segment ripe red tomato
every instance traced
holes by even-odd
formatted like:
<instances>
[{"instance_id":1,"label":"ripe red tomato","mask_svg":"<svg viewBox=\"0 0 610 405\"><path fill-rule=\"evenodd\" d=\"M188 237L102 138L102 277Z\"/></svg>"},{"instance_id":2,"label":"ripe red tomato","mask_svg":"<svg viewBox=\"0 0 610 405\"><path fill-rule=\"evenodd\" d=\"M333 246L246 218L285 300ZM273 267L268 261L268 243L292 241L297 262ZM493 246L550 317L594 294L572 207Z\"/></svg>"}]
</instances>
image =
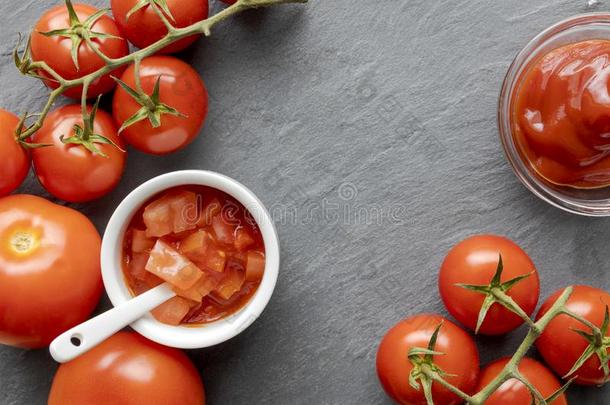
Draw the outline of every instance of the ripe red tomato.
<instances>
[{"instance_id":1,"label":"ripe red tomato","mask_svg":"<svg viewBox=\"0 0 610 405\"><path fill-rule=\"evenodd\" d=\"M160 118L160 127L154 128L147 117L124 129L121 133L122 137L130 144L143 152L160 155L170 153L185 147L197 136L203 124L208 112L208 94L203 82L195 70L190 66L177 58L166 56L154 56L142 60L140 67L140 75L142 88L146 95L152 96L156 81L160 81L159 92L160 102L180 112L184 116L179 116L168 114L162 114ZM144 107L119 85L114 95L113 102L113 115L117 124L121 125ZM136 89L134 67L130 65L120 79L132 89Z\"/></svg>"},{"instance_id":2,"label":"ripe red tomato","mask_svg":"<svg viewBox=\"0 0 610 405\"><path fill-rule=\"evenodd\" d=\"M423 389L415 390L409 383L409 375L414 366L407 357L410 349L415 347L426 348L433 333L439 324L443 321L434 350L446 354L433 356L433 362L442 370L447 373L446 380L459 388L463 391L470 394L476 386L479 370L479 358L476 346L472 338L465 332L453 323L439 315L424 314L408 318L400 322L387 332L382 340L377 353L376 365L379 379L386 393L397 402L404 405L419 404L426 404ZM457 396L438 384L432 383L432 393L435 404L440 405L457 404L462 402Z\"/></svg>"},{"instance_id":3,"label":"ripe red tomato","mask_svg":"<svg viewBox=\"0 0 610 405\"><path fill-rule=\"evenodd\" d=\"M548 325L536 342L536 346L546 362L556 373L562 376L566 375L579 358L588 345L587 340L574 331L574 329L588 332L592 332L589 328L571 317L562 314L553 319ZM572 294L566 304L568 310L583 317L598 327L602 325L605 314L605 307L610 305L610 294L602 290L587 286L575 286ZM586 385L596 385L605 383L604 373L600 366L600 361L594 353L573 375L577 376L575 383ZM556 292L547 299L541 307L537 316L538 320L547 312L563 291L561 290ZM606 335L610 337L610 329Z\"/></svg>"},{"instance_id":4,"label":"ripe red tomato","mask_svg":"<svg viewBox=\"0 0 610 405\"><path fill-rule=\"evenodd\" d=\"M548 398L562 387L559 381L550 370L540 363L530 358L523 358L518 367L519 372L541 393L544 398ZM506 405L529 404L532 402L531 393L523 383L518 380L513 378L506 381L485 401L485 405ZM483 368L476 392L479 392L499 374L510 360L509 358L505 358L496 361ZM552 405L567 405L567 400L564 393L552 402Z\"/></svg>"},{"instance_id":5,"label":"ripe red tomato","mask_svg":"<svg viewBox=\"0 0 610 405\"><path fill-rule=\"evenodd\" d=\"M62 135L66 138L75 135L74 125L83 125L80 105L68 105L51 112L46 118L42 127L33 137L33 142L53 144L50 146L37 148L32 151L32 155L35 172L42 185L52 194L57 197L70 202L81 202L88 201L101 197L111 191L120 181L124 168L127 154L113 145L96 143L95 145L105 156L93 153L80 144L65 144L59 139ZM122 148L122 141L118 136L113 119L108 113L98 110L95 116L94 125L94 133L104 136Z\"/></svg>"},{"instance_id":6,"label":"ripe red tomato","mask_svg":"<svg viewBox=\"0 0 610 405\"><path fill-rule=\"evenodd\" d=\"M14 195L0 198L0 343L22 347L37 348L47 345L62 332L84 321L96 306L102 291L102 284L99 260L101 240L97 230L87 218L75 210L52 203L42 198L28 195Z\"/></svg>"},{"instance_id":7,"label":"ripe red tomato","mask_svg":"<svg viewBox=\"0 0 610 405\"><path fill-rule=\"evenodd\" d=\"M78 68L74 62L71 52L72 46L72 39L61 35L46 36L41 33L71 27L67 5L63 4L50 9L42 16L34 27L31 37L31 52L33 61L44 61L62 77L68 80L80 78L105 66L104 61L92 51L83 39L77 51ZM103 15L91 25L91 32L98 33L119 37L93 38L93 42L97 44L101 52L111 58L118 58L127 55L129 51L127 41L120 37L120 32L113 19L107 15ZM112 90L116 86L109 74L96 79L88 88L88 97L94 97ZM74 4L74 9L81 23L85 22L87 18L99 11L96 7L84 4ZM78 86L67 90L64 94L69 97L81 98L82 87ZM50 80L45 80L46 84L52 88L58 87L57 82ZM111 74L119 76L124 68L119 68ZM44 77L50 77L46 72L40 71L39 74Z\"/></svg>"},{"instance_id":8,"label":"ripe red tomato","mask_svg":"<svg viewBox=\"0 0 610 405\"><path fill-rule=\"evenodd\" d=\"M20 119L15 115L0 108L0 197L11 193L21 184L29 172L30 164L30 157L28 153L16 140L15 130L16 130Z\"/></svg>"},{"instance_id":9,"label":"ripe red tomato","mask_svg":"<svg viewBox=\"0 0 610 405\"><path fill-rule=\"evenodd\" d=\"M129 405L169 404L192 405L205 405L204 387L197 371L186 355L180 350L163 346L148 340L134 332L119 332L93 349L79 357L60 366L54 378L48 400L48 405L112 404Z\"/></svg>"},{"instance_id":10,"label":"ripe red tomato","mask_svg":"<svg viewBox=\"0 0 610 405\"><path fill-rule=\"evenodd\" d=\"M137 0L111 0L112 12L121 31L130 42L139 48L144 48L158 41L168 33L164 24L151 6L146 4L127 17L130 12L141 1ZM165 15L175 27L184 28L208 17L208 0L167 0L165 3L172 16ZM184 38L164 48L160 53L174 53L184 49L198 39L197 35Z\"/></svg>"},{"instance_id":11,"label":"ripe red tomato","mask_svg":"<svg viewBox=\"0 0 610 405\"><path fill-rule=\"evenodd\" d=\"M503 237L492 235L478 235L463 240L451 249L442 264L439 276L439 290L445 305L450 313L460 322L469 328L475 330L480 310L485 298L484 294L466 289L455 284L486 285L490 283L496 271L501 254L503 263L502 283L519 276L531 274L516 284L506 293L529 315L533 314L539 297L539 277L533 262L525 252L513 242ZM506 333L518 327L523 323L522 319L499 304L495 302L489 310L479 331L483 334L494 335Z\"/></svg>"}]
</instances>

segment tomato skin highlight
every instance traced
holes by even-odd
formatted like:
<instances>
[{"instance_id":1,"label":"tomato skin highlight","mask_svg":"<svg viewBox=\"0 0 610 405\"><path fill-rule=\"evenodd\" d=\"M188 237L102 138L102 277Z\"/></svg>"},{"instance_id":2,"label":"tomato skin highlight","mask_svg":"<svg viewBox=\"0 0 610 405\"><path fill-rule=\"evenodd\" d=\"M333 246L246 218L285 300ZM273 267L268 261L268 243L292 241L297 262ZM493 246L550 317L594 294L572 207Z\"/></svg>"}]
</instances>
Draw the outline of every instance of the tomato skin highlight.
<instances>
[{"instance_id":1,"label":"tomato skin highlight","mask_svg":"<svg viewBox=\"0 0 610 405\"><path fill-rule=\"evenodd\" d=\"M102 291L102 284L99 259L101 243L100 236L93 224L84 216L75 210L52 203L42 198L29 195L13 195L0 199L0 343L27 348L39 348L47 345L62 332L86 320L97 304Z\"/></svg>"},{"instance_id":2,"label":"tomato skin highlight","mask_svg":"<svg viewBox=\"0 0 610 405\"><path fill-rule=\"evenodd\" d=\"M46 37L40 33L70 27L67 5L61 4L47 11L37 22L32 32L31 41L31 52L33 61L44 61L62 77L67 80L77 79L95 71L105 66L104 61L97 55L83 42L78 49L79 70L74 64L70 53L71 47L71 40L65 37L57 36ZM121 58L129 53L127 40L114 38L100 39L96 38L92 40L99 45L99 49L107 56L111 58ZM114 80L107 74L93 81L88 89L88 97L91 98L110 91L116 86ZM119 29L111 17L104 15L92 27L93 31L121 37ZM84 4L74 4L74 10L82 22L99 10L95 7ZM63 94L68 97L81 98L82 86L67 89ZM53 89L58 87L58 83L52 80L45 80L45 84ZM125 67L119 67L111 73L119 76ZM40 76L49 77L45 71L39 71Z\"/></svg>"},{"instance_id":3,"label":"tomato skin highlight","mask_svg":"<svg viewBox=\"0 0 610 405\"><path fill-rule=\"evenodd\" d=\"M104 196L117 186L122 176L126 162L126 152L122 151L110 144L95 144L99 149L109 157L95 155L81 145L71 144L65 144L60 140L60 136L69 137L74 135L73 127L77 124L83 126L81 110L80 105L67 105L51 112L46 118L42 127L33 137L33 142L53 144L52 146L37 148L32 151L34 169L40 182L50 193L59 198L71 202L84 202L93 200ZM123 149L123 143L117 134L116 128L111 116L98 108L94 123L94 132L109 138Z\"/></svg>"},{"instance_id":4,"label":"tomato skin highlight","mask_svg":"<svg viewBox=\"0 0 610 405\"><path fill-rule=\"evenodd\" d=\"M161 155L171 153L184 148L196 138L203 125L208 112L208 94L205 86L198 74L192 67L177 58L166 56L153 56L142 60L140 67L140 75L143 91L151 96L156 82L160 76L160 101L177 110L186 116L182 117L165 114L161 115L161 127L153 128L148 119L143 120L132 125L122 131L121 136L131 145L137 149L146 153ZM113 115L118 128L142 107L124 89L119 86L114 94L113 103ZM132 88L136 89L135 80L135 70L134 65L130 65L120 79Z\"/></svg>"},{"instance_id":5,"label":"tomato skin highlight","mask_svg":"<svg viewBox=\"0 0 610 405\"><path fill-rule=\"evenodd\" d=\"M530 358L524 357L518 367L519 372L546 398L550 397L554 393L561 388L561 384L555 375L542 364ZM515 379L510 379L502 384L485 402L485 405L508 405L529 404L531 401L531 393L523 383ZM482 371L476 391L479 392L499 374L510 360L510 358L505 358L493 362L486 366ZM564 393L552 403L552 405L567 405L567 400Z\"/></svg>"},{"instance_id":6,"label":"tomato skin highlight","mask_svg":"<svg viewBox=\"0 0 610 405\"><path fill-rule=\"evenodd\" d=\"M127 18L128 13L137 4L139 0L111 0L111 6L113 15L120 30L129 41L140 49L148 46L163 38L167 33L167 29L155 11L149 6L145 6L131 15ZM209 10L208 0L167 0L166 4L172 15L173 19L167 18L176 28L184 28L207 18ZM200 36L194 35L182 39L162 49L159 53L164 54L169 54L181 51L191 45Z\"/></svg>"},{"instance_id":7,"label":"tomato skin highlight","mask_svg":"<svg viewBox=\"0 0 610 405\"><path fill-rule=\"evenodd\" d=\"M377 353L376 364L378 377L385 391L393 400L402 405L425 405L426 401L422 390L415 390L409 383L409 374L413 367L407 357L410 348L419 347L426 348L435 328L442 322L435 350L446 354L433 357L434 363L447 373L456 376L447 376L446 380L467 393L472 393L476 385L479 373L479 355L474 341L471 336L450 321L439 315L431 314L421 314L406 319L398 323L386 333L381 342ZM436 383L432 384L433 399L437 405L454 405L462 402L457 396Z\"/></svg>"},{"instance_id":8,"label":"tomato skin highlight","mask_svg":"<svg viewBox=\"0 0 610 405\"><path fill-rule=\"evenodd\" d=\"M572 367L588 345L587 341L571 329L581 330L590 333L590 329L576 320L563 314L556 317L550 322L536 342L536 346L547 364L558 374L563 377ZM600 289L582 285L576 285L566 304L568 310L581 316L597 326L601 326L605 315L605 306L610 306L610 294ZM574 383L584 385L597 385L605 383L603 370L599 369L600 365L598 357L594 354L573 374L577 377ZM538 320L547 312L564 290L559 290L549 297L542 305L537 315ZM610 336L610 331L605 335Z\"/></svg>"},{"instance_id":9,"label":"tomato skin highlight","mask_svg":"<svg viewBox=\"0 0 610 405\"><path fill-rule=\"evenodd\" d=\"M19 121L17 116L0 108L0 197L9 194L19 187L29 172L31 162L29 153L16 141L15 134Z\"/></svg>"},{"instance_id":10,"label":"tomato skin highlight","mask_svg":"<svg viewBox=\"0 0 610 405\"><path fill-rule=\"evenodd\" d=\"M205 394L203 384L197 371L186 355L180 350L163 346L148 340L134 332L119 332L88 352L73 360L60 366L54 378L48 400L48 405L116 404L125 405L173 404L188 405L205 405Z\"/></svg>"},{"instance_id":11,"label":"tomato skin highlight","mask_svg":"<svg viewBox=\"0 0 610 405\"><path fill-rule=\"evenodd\" d=\"M538 301L540 288L538 272L528 255L517 245L509 239L494 235L476 235L459 242L448 253L441 267L438 283L440 294L447 309L458 321L471 329L475 330L479 312L484 300L485 295L456 286L456 284L488 285L496 272L500 253L502 256L503 264L502 283L521 275L530 274L526 279L522 280L507 292L520 306L528 315L532 315ZM523 322L521 318L496 303L490 308L478 333L490 335L504 334L520 326Z\"/></svg>"}]
</instances>

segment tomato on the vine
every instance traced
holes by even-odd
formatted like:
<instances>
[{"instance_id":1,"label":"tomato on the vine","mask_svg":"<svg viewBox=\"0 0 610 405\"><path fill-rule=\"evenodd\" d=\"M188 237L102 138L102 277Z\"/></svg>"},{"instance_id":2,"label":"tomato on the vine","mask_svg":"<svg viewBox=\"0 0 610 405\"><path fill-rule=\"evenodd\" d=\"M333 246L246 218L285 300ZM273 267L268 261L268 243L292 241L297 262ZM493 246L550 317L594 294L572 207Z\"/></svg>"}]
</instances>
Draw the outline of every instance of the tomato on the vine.
<instances>
[{"instance_id":1,"label":"tomato on the vine","mask_svg":"<svg viewBox=\"0 0 610 405\"><path fill-rule=\"evenodd\" d=\"M110 58L119 58L127 55L129 51L127 41L122 38L119 29L113 19L106 15L97 14L100 10L92 6L84 4L73 4L69 2L65 5L59 5L46 12L36 24L31 35L31 54L34 61L44 61L63 78L67 80L77 79L103 68L106 63L85 42L82 34L82 30L88 30L92 41L104 55ZM116 86L109 73L93 81L88 88L88 97L91 98L109 91ZM38 74L46 78L45 83L52 88L58 87L58 83L45 71L39 69ZM64 93L67 97L81 98L82 86L69 88ZM120 74L124 68L119 68L112 73Z\"/></svg>"},{"instance_id":2,"label":"tomato on the vine","mask_svg":"<svg viewBox=\"0 0 610 405\"><path fill-rule=\"evenodd\" d=\"M17 141L15 132L19 123L19 118L15 115L0 108L0 197L8 194L14 191L23 181L29 172L30 164L30 157L27 151Z\"/></svg>"},{"instance_id":3,"label":"tomato on the vine","mask_svg":"<svg viewBox=\"0 0 610 405\"><path fill-rule=\"evenodd\" d=\"M180 350L163 346L148 340L134 332L119 332L81 356L60 366L54 378L48 400L48 405L95 404L145 405L156 404L205 405L205 394L203 384L196 369L186 355Z\"/></svg>"},{"instance_id":4,"label":"tomato on the vine","mask_svg":"<svg viewBox=\"0 0 610 405\"><path fill-rule=\"evenodd\" d=\"M519 363L518 368L520 374L528 380L544 398L549 398L562 387L555 375L543 365L535 360L526 357ZM532 401L532 396L528 388L519 380L512 378L503 383L485 402L485 405L507 405L530 404ZM505 358L493 362L488 365L482 370L476 392L480 391L499 375L511 358ZM567 405L567 399L563 393L552 402L552 405Z\"/></svg>"},{"instance_id":5,"label":"tomato on the vine","mask_svg":"<svg viewBox=\"0 0 610 405\"><path fill-rule=\"evenodd\" d=\"M433 355L433 363L441 369L446 374L444 378L449 382L463 391L470 394L475 388L479 372L479 356L474 340L467 333L451 322L439 315L429 314L423 314L408 318L400 322L387 332L380 344L377 354L376 363L378 377L386 393L397 402L404 405L421 404L426 404L423 389L416 390L409 384L409 376L414 367L408 356L410 350L414 348L426 348L436 328L442 323L434 350L443 354ZM434 381L432 385L432 395L435 404L440 405L458 404L462 402L457 396Z\"/></svg>"},{"instance_id":6,"label":"tomato on the vine","mask_svg":"<svg viewBox=\"0 0 610 405\"><path fill-rule=\"evenodd\" d=\"M537 348L548 365L557 373L562 376L566 376L589 345L587 339L575 331L580 331L590 334L591 329L575 319L565 314L561 314L554 318L547 326L536 342ZM600 289L577 284L565 305L569 311L587 320L598 327L601 327L604 321L606 307L610 305L610 294ZM608 381L597 355L593 353L580 367L567 377L576 377L575 382L584 385L595 385L602 384ZM537 315L537 319L541 318L551 307L564 290L556 292L547 299L541 307ZM610 356L610 348L606 344L606 354ZM610 329L605 335L610 338Z\"/></svg>"},{"instance_id":7,"label":"tomato on the vine","mask_svg":"<svg viewBox=\"0 0 610 405\"><path fill-rule=\"evenodd\" d=\"M43 347L62 332L84 321L96 306L102 291L102 284L100 268L100 255L101 239L94 225L82 214L70 208L58 205L39 197L27 195L13 195L0 198L0 343L22 347L33 348Z\"/></svg>"},{"instance_id":8,"label":"tomato on the vine","mask_svg":"<svg viewBox=\"0 0 610 405\"><path fill-rule=\"evenodd\" d=\"M67 105L51 112L46 118L42 127L32 138L35 143L52 145L33 149L32 154L33 164L35 172L42 185L52 194L57 197L70 202L84 202L99 198L111 191L120 181L125 165L126 153L120 149L123 144L119 137L112 117L104 111L96 110L93 122L93 131L94 135L91 139L93 146L99 153L87 149L78 139L74 139L75 143L63 143L77 137L77 132L75 126L84 127L81 107L77 105ZM113 143L105 143L104 139L96 137L100 135ZM92 113L92 107L87 110Z\"/></svg>"},{"instance_id":9,"label":"tomato on the vine","mask_svg":"<svg viewBox=\"0 0 610 405\"><path fill-rule=\"evenodd\" d=\"M539 276L531 259L518 245L506 238L493 235L476 235L460 242L449 251L441 267L438 284L442 299L449 312L460 322L472 330L476 329L480 311L485 299L486 295L476 291L469 290L457 284L485 286L490 284L498 268L501 256L503 266L500 281L506 289L505 293L510 297L530 316L533 312L539 299ZM496 335L509 332L523 323L521 318L496 302L491 305L479 330L482 334ZM506 282L521 277L526 277L507 288Z\"/></svg>"},{"instance_id":10,"label":"tomato on the vine","mask_svg":"<svg viewBox=\"0 0 610 405\"><path fill-rule=\"evenodd\" d=\"M167 28L157 13L161 12L174 27L183 28L208 18L208 0L151 0L144 2L137 0L111 0L112 12L121 31L130 42L139 48L144 48L163 38L167 33ZM162 49L159 53L174 53L184 49L197 40L199 36L195 35L181 39ZM153 7L157 8L156 12Z\"/></svg>"},{"instance_id":11,"label":"tomato on the vine","mask_svg":"<svg viewBox=\"0 0 610 405\"><path fill-rule=\"evenodd\" d=\"M153 56L142 60L139 70L142 92L138 92L135 77L135 65L129 66L120 79L119 84L113 99L113 115L117 124L121 127L120 134L126 141L137 149L147 153L162 155L182 149L196 138L208 113L208 94L203 82L195 70L185 62L171 56Z\"/></svg>"}]
</instances>

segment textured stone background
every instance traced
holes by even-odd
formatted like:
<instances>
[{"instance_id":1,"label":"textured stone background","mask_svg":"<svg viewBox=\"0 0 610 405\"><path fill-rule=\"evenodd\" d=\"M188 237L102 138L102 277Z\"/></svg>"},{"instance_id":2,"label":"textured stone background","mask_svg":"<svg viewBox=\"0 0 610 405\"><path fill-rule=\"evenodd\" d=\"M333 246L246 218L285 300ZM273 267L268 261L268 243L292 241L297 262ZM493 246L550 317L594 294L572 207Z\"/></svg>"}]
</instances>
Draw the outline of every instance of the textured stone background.
<instances>
[{"instance_id":1,"label":"textured stone background","mask_svg":"<svg viewBox=\"0 0 610 405\"><path fill-rule=\"evenodd\" d=\"M538 200L520 185L503 157L496 131L496 106L500 83L513 56L538 31L559 20L588 10L584 0L498 1L478 0L312 0L308 6L291 6L245 14L217 28L212 37L182 55L200 71L212 96L210 115L199 139L188 149L170 157L156 158L132 152L121 186L105 199L78 207L93 219L101 232L114 207L133 187L156 175L178 169L212 169L234 177L250 187L274 212L282 243L283 265L275 295L261 318L242 335L218 347L188 353L201 370L211 404L301 403L346 404L389 403L377 382L374 359L378 341L385 331L404 316L424 311L445 312L436 290L436 273L446 252L455 243L473 233L490 232L508 236L524 247L542 272L542 298L569 283L584 283L610 289L609 220L570 216ZM47 96L37 80L21 78L9 59L18 31L28 30L43 11L60 0L1 1L0 28L2 47L0 106L17 112L36 109ZM56 366L45 350L27 352L3 346L0 350L0 404L44 404ZM521 330L504 338L478 340L484 362L512 352L524 334ZM572 404L610 404L609 386L604 390L573 388L569 394ZM20 191L45 194L31 177ZM598 10L610 10L610 1L594 7Z\"/></svg>"}]
</instances>

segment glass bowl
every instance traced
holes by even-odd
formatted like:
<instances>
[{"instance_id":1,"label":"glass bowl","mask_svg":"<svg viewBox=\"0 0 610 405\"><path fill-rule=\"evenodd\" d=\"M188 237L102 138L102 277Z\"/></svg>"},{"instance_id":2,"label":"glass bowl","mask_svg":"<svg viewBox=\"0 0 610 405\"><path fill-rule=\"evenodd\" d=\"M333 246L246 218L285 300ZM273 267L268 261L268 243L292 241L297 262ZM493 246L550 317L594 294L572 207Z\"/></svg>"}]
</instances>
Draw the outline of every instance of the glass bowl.
<instances>
[{"instance_id":1,"label":"glass bowl","mask_svg":"<svg viewBox=\"0 0 610 405\"><path fill-rule=\"evenodd\" d=\"M568 212L589 216L610 216L610 187L594 189L580 189L556 185L539 176L519 150L515 144L511 123L512 105L513 99L517 92L521 77L531 64L536 62L538 58L559 47L576 42L595 39L603 39L610 40L610 13L602 12L578 15L562 21L546 29L536 36L519 52L510 66L503 83L500 95L498 109L498 121L500 138L507 158L514 172L521 182L532 192L540 198L549 203Z\"/></svg>"}]
</instances>

